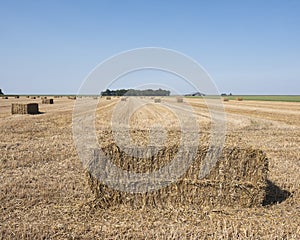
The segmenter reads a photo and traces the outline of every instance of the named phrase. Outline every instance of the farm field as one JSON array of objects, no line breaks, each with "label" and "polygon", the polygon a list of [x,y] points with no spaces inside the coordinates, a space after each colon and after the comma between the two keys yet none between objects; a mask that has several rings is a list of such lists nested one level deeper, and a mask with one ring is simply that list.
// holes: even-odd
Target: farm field
[{"label": "farm field", "polygon": [[[229,100],[236,100],[239,98],[243,100],[250,101],[268,101],[291,102],[300,102],[300,96],[298,95],[225,95],[221,97],[223,98],[227,98]],[[204,96],[204,98],[210,99],[211,98],[219,98],[219,96],[213,95],[206,95],[208,96]],[[196,96],[187,96],[187,98],[201,98],[203,97]]]},{"label": "farm field", "polygon": [[[200,206],[196,208],[184,204],[176,208],[159,208],[147,207],[139,209],[132,209],[127,206],[115,206],[105,209],[99,207],[89,185],[85,170],[75,148],[72,132],[72,115],[75,101],[66,97],[54,99],[54,104],[39,104],[41,114],[33,115],[11,115],[11,103],[41,103],[41,99],[29,99],[22,97],[18,99],[0,99],[0,239],[300,239],[300,113],[300,102],[262,101],[235,101],[223,102],[227,117],[226,146],[245,146],[263,150],[269,159],[268,186],[266,196],[261,205],[249,208],[237,205],[229,207],[214,207]],[[138,100],[148,103],[132,115],[129,122],[135,129],[145,129],[153,124],[160,124],[170,130],[180,130],[180,125],[174,114],[166,109],[167,105],[177,102],[175,98],[162,98],[160,103],[155,103],[151,98],[128,98],[124,105],[134,106]],[[114,109],[121,101],[121,97],[108,100],[101,98],[98,105],[96,119],[96,129],[100,141],[110,141],[110,136],[106,136],[105,130],[109,128]],[[210,116],[204,100],[200,98],[183,98],[193,107],[202,135],[208,135],[210,131]],[[147,137],[138,133],[132,136],[136,142],[143,142]],[[188,112],[180,104],[176,103],[183,115]]]},{"label": "farm field", "polygon": [[239,96],[239,95],[237,96],[229,96],[227,97],[231,100],[235,100],[237,98],[243,98],[244,100],[259,101],[276,101],[293,102],[300,102],[300,96],[296,95],[259,95],[243,95]]}]

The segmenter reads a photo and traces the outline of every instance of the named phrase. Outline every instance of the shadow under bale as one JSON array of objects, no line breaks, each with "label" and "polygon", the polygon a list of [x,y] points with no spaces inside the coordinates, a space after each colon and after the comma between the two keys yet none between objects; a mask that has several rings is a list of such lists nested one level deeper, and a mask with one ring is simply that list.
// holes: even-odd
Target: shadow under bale
[{"label": "shadow under bale", "polygon": [[267,180],[266,194],[263,202],[263,206],[266,206],[278,204],[283,202],[289,198],[290,196],[291,198],[291,194],[289,191],[281,189],[281,188],[269,180]]},{"label": "shadow under bale", "polygon": [[[132,208],[155,207],[165,208],[166,207],[179,207],[184,205],[188,205],[196,207],[207,206],[239,206],[246,207],[261,206],[265,198],[267,184],[268,160],[262,151],[253,149],[231,148],[225,148],[222,153],[221,158],[211,170],[207,177],[200,179],[198,177],[205,159],[210,150],[208,147],[199,147],[197,151],[196,156],[192,164],[181,178],[160,189],[143,193],[134,193],[119,191],[105,185],[99,181],[99,168],[106,169],[108,164],[99,165],[99,152],[96,148],[94,158],[89,163],[87,175],[91,189],[94,194],[99,207],[106,208],[121,204]],[[155,156],[148,153],[154,149],[127,149],[125,154],[120,148],[114,144],[109,144],[101,149],[110,161],[122,169],[129,172],[151,172],[156,170],[172,161],[174,154],[178,154],[175,146],[162,147]],[[116,172],[111,184],[116,186],[124,184]],[[135,151],[140,151],[144,158],[133,157]],[[145,184],[145,182],[131,182],[132,186],[139,187],[139,184]],[[179,156],[183,159],[189,155],[188,151]]]}]

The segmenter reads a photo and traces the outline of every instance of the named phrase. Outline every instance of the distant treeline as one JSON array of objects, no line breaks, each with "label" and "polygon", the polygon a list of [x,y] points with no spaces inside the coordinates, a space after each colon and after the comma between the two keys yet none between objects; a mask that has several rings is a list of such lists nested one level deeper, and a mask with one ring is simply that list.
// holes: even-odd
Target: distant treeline
[{"label": "distant treeline", "polygon": [[104,96],[168,96],[170,95],[170,91],[161,89],[154,90],[152,89],[141,90],[131,89],[125,89],[111,90],[107,89],[106,91],[101,92],[101,95]]}]

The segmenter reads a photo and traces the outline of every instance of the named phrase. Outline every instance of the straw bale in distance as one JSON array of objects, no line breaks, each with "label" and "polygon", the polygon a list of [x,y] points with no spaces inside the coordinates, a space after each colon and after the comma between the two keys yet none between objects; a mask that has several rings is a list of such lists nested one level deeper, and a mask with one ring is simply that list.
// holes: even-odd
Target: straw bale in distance
[{"label": "straw bale in distance", "polygon": [[123,98],[122,96],[121,101],[126,101],[127,100],[124,96]]},{"label": "straw bale in distance", "polygon": [[225,102],[228,102],[229,100],[229,98],[223,98],[224,103]]},{"label": "straw bale in distance", "polygon": [[[262,151],[253,149],[224,148],[221,159],[211,171],[209,175],[203,179],[198,179],[198,175],[207,153],[210,151],[208,147],[199,147],[194,162],[182,178],[161,189],[146,193],[129,193],[115,190],[106,186],[97,179],[97,169],[93,168],[99,156],[96,149],[94,159],[89,163],[93,173],[87,172],[89,184],[101,208],[106,208],[112,206],[121,204],[132,208],[155,207],[173,207],[185,205],[217,207],[215,206],[238,206],[247,207],[260,206],[265,198],[267,182],[268,162],[266,156]],[[126,152],[143,151],[146,158],[140,159],[133,157],[124,153],[115,144],[109,144],[102,149],[112,162],[125,171],[140,172],[144,172],[157,170],[157,166],[166,164],[170,161],[176,152],[176,146],[163,147],[156,155],[149,158],[149,152],[154,150],[150,148],[145,150],[137,149],[127,149]],[[112,184],[123,184],[116,173],[116,177]],[[146,183],[134,182],[133,186]],[[183,160],[190,153],[188,152],[182,157]],[[101,167],[106,168],[106,166]]]},{"label": "straw bale in distance", "polygon": [[42,104],[54,104],[54,100],[53,99],[49,99],[45,98],[43,99],[42,100]]},{"label": "straw bale in distance", "polygon": [[111,100],[111,97],[107,96],[109,97],[106,97],[106,100]]},{"label": "straw bale in distance", "polygon": [[38,114],[39,112],[38,104],[36,103],[21,104],[19,103],[13,103],[12,106],[11,110],[12,114]]},{"label": "straw bale in distance", "polygon": [[76,96],[68,96],[68,99],[75,100],[76,100]]},{"label": "straw bale in distance", "polygon": [[239,97],[235,99],[238,101],[243,101],[243,98]]},{"label": "straw bale in distance", "polygon": [[159,98],[155,98],[154,101],[156,103],[161,103],[161,99]]},{"label": "straw bale in distance", "polygon": [[183,103],[183,98],[182,97],[178,97],[177,100],[178,103]]}]

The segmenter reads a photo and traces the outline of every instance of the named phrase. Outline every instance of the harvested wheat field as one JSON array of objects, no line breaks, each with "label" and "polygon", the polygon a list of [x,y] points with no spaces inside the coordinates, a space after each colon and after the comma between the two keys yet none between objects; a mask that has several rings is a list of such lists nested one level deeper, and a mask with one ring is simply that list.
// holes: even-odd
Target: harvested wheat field
[{"label": "harvested wheat field", "polygon": [[[164,188],[146,193],[128,193],[109,188],[96,179],[97,171],[88,174],[85,167],[94,164],[97,159],[93,159],[84,166],[75,148],[72,129],[72,115],[75,102],[65,98],[57,98],[54,105],[40,104],[38,115],[11,115],[12,103],[39,103],[39,99],[30,99],[22,97],[18,99],[0,99],[0,132],[1,136],[0,149],[0,239],[7,239],[300,239],[300,147],[300,103],[249,101],[232,101],[224,102],[227,118],[226,140],[221,155],[221,160],[215,165],[207,176],[199,181],[197,177],[207,152],[210,139],[210,117],[205,102],[200,98],[186,98],[178,103],[177,98],[167,97],[157,104],[152,98],[120,98],[100,98],[96,113],[96,131],[100,147],[106,156],[116,165],[124,170],[143,173],[154,171],[166,165],[178,151],[180,139],[180,124],[174,113],[167,108],[171,103],[185,116],[190,114],[183,104],[189,103],[193,108],[199,129],[199,140],[194,162],[182,178]],[[124,110],[136,105],[138,100],[146,103],[128,119],[130,125],[129,134],[138,148],[127,147],[126,154],[119,149],[116,141],[122,141],[126,129],[120,124],[115,128],[122,129],[115,134],[110,124],[116,107],[121,105]],[[166,139],[151,139],[150,132],[158,129],[150,127],[158,125],[164,126]],[[143,147],[155,140],[164,142],[160,149]],[[135,151],[146,158],[132,157],[129,153]],[[149,151],[155,152],[152,158],[148,156]],[[183,156],[189,156],[189,152],[182,152]]]}]

